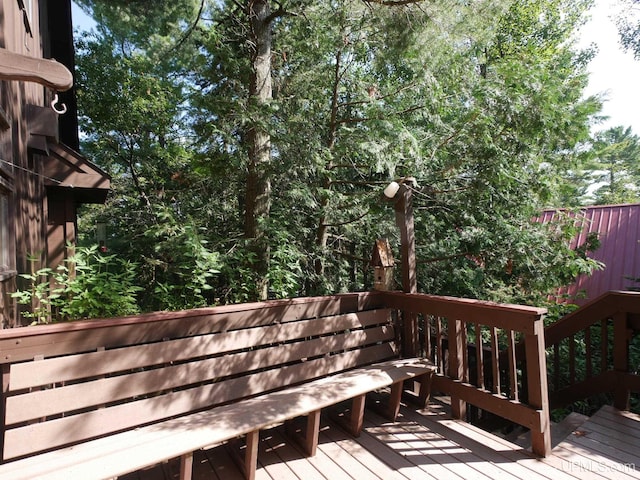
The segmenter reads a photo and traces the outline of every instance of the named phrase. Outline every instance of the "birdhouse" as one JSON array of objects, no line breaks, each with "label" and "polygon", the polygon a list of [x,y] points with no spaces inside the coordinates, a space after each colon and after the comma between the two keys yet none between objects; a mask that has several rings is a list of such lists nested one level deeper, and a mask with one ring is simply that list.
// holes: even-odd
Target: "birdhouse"
[{"label": "birdhouse", "polygon": [[374,268],[374,289],[377,290],[387,291],[393,289],[394,281],[394,265],[395,263],[392,251],[388,239],[377,239],[372,252],[371,264]]}]

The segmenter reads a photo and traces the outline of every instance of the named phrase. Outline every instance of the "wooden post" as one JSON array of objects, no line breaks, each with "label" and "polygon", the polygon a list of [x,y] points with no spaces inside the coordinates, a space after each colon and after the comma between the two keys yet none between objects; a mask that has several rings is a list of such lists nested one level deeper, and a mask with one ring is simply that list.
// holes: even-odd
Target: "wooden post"
[{"label": "wooden post", "polygon": [[[414,221],[411,189],[405,185],[401,183],[397,196],[397,200],[395,204],[395,212],[396,224],[400,230],[401,240],[402,284],[404,293],[417,293],[417,281],[416,266]],[[418,318],[416,313],[403,311],[403,328],[402,332],[403,344],[403,355],[406,357],[412,357],[417,355],[418,349]]]},{"label": "wooden post", "polygon": [[[463,331],[466,325],[460,320],[454,320],[448,319],[448,326],[449,365],[449,376],[454,380],[462,382],[464,379],[467,366],[464,361],[465,357],[464,352],[466,348]],[[453,418],[458,419],[466,420],[466,402],[457,396],[451,395],[451,413]]]},{"label": "wooden post", "polygon": [[402,283],[404,293],[417,293],[416,259],[415,254],[415,240],[414,221],[411,189],[402,183],[397,195],[398,199],[395,204],[396,224],[400,230],[401,238]]},{"label": "wooden post", "polygon": [[250,432],[246,434],[246,449],[244,461],[244,474],[246,480],[254,480],[255,478],[257,467],[257,461],[259,441],[259,430]]},{"label": "wooden post", "polygon": [[0,367],[2,382],[2,389],[0,393],[0,460],[4,460],[4,434],[6,430],[5,428],[6,408],[7,393],[9,389],[10,373],[10,364],[6,363]]},{"label": "wooden post", "polygon": [[535,321],[534,334],[527,334],[525,339],[528,397],[528,403],[539,411],[540,424],[531,430],[532,452],[540,456],[544,457],[551,453],[550,417],[545,345],[543,316]]},{"label": "wooden post", "polygon": [[[627,326],[627,316],[626,312],[618,312],[613,317],[614,328],[613,329],[613,349],[614,371],[622,377],[629,371],[629,334]],[[620,410],[629,410],[630,406],[630,390],[625,381],[617,380],[614,394],[614,407]]]},{"label": "wooden post", "polygon": [[193,460],[193,452],[180,456],[180,480],[192,480]]}]

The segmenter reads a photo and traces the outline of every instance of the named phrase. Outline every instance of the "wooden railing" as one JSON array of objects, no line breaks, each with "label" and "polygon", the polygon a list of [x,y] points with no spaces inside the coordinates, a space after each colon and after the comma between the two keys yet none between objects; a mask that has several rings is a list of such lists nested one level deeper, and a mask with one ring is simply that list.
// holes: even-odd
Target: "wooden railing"
[{"label": "wooden railing", "polygon": [[[338,315],[379,308],[390,308],[396,310],[401,332],[400,342],[404,356],[426,355],[440,367],[432,388],[451,397],[452,413],[457,418],[466,419],[467,403],[529,428],[532,433],[532,450],[543,457],[550,452],[549,414],[543,320],[545,310],[534,308],[447,297],[393,292],[368,292],[207,308],[178,312],[160,312],[117,319],[77,322],[3,331],[0,337],[0,366],[6,378],[10,363],[41,357],[55,356],[72,348],[79,352],[116,348],[135,337],[138,342],[154,342],[173,338],[177,335],[190,336],[206,332],[212,322],[229,329],[240,319],[249,319],[256,325],[284,322],[294,319]],[[524,341],[524,356],[521,360],[516,354],[516,344]]]},{"label": "wooden railing", "polygon": [[630,351],[634,348],[636,360],[640,355],[640,292],[613,291],[605,294],[563,318],[545,330],[545,340],[550,358],[549,371],[550,403],[553,408],[560,408],[577,401],[601,394],[612,394],[615,408],[628,411],[631,393],[640,393],[640,376],[638,372],[640,365],[630,365]]},{"label": "wooden railing", "polygon": [[[531,429],[532,451],[541,456],[547,456],[551,447],[543,316],[547,311],[543,309],[432,295],[390,292],[384,294],[384,306],[397,309],[403,325],[403,346],[411,355],[416,348],[433,360],[440,370],[434,379],[433,389],[451,396],[452,416],[465,420],[467,403]],[[521,360],[516,353],[516,345],[520,341],[523,345],[524,355]],[[500,359],[506,350],[506,362]]]}]

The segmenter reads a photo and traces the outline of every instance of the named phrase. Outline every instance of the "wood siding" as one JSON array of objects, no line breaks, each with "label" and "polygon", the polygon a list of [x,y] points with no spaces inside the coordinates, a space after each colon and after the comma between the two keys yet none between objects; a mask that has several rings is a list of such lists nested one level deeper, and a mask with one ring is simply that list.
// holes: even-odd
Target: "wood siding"
[{"label": "wood siding", "polygon": [[[19,274],[48,266],[55,267],[66,258],[66,243],[76,241],[76,212],[78,203],[103,202],[109,189],[109,177],[75,151],[78,147],[76,102],[73,90],[60,94],[69,111],[59,117],[49,107],[56,92],[39,81],[14,80],[4,75],[0,81],[0,192],[9,198],[9,218],[2,227],[10,243],[8,255],[11,261],[0,270],[0,328],[19,326],[18,308],[10,295],[17,288],[21,288]],[[71,73],[74,67],[70,0],[33,0],[29,2],[14,0],[0,0],[0,46],[4,51],[34,59],[56,57]],[[69,148],[63,146],[59,141],[68,142]],[[28,258],[36,258],[33,266]]]}]

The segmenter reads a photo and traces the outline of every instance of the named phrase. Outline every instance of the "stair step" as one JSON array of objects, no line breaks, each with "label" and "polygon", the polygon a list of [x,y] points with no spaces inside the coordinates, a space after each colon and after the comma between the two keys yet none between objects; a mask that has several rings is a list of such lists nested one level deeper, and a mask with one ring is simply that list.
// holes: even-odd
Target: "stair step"
[{"label": "stair step", "polygon": [[[589,418],[589,417],[576,412],[572,412],[561,421],[557,423],[551,422],[551,434],[552,448],[553,448],[563,441],[576,430],[582,426]],[[530,432],[523,428],[521,428],[511,433],[508,439],[514,443],[524,448],[529,448],[531,443],[530,436]]]}]

